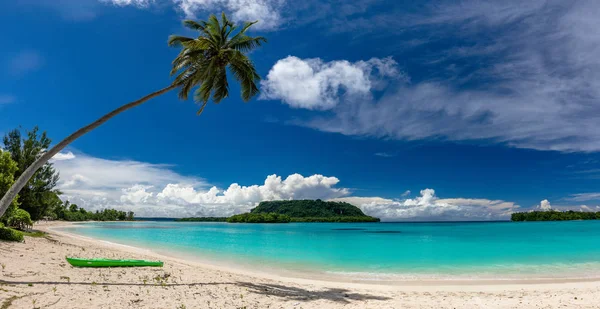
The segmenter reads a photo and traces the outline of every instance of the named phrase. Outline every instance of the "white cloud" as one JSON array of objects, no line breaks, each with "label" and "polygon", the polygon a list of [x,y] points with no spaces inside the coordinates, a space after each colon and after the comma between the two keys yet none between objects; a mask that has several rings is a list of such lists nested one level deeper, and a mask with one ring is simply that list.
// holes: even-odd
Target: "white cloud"
[{"label": "white cloud", "polygon": [[391,58],[378,59],[374,58],[367,61],[360,61],[353,63],[344,60],[338,61],[325,62],[318,58],[312,59],[301,59],[293,56],[289,56],[280,60],[272,67],[265,80],[261,81],[262,90],[261,99],[279,99],[292,107],[319,110],[333,109],[344,95],[357,96],[369,95],[374,86],[375,77],[398,77],[400,73],[396,67],[396,62]]},{"label": "white cloud", "polygon": [[339,182],[338,178],[319,175],[305,177],[299,174],[292,174],[285,178],[275,175],[268,176],[262,185],[243,186],[236,183],[231,184],[224,190],[209,185],[201,178],[186,176],[176,173],[167,165],[155,164],[126,160],[109,160],[92,157],[84,154],[75,155],[71,152],[57,154],[52,160],[61,177],[58,188],[65,193],[63,197],[91,211],[109,207],[118,209],[135,211],[138,216],[166,216],[170,217],[193,216],[226,216],[247,211],[263,200],[300,199],[329,199],[349,195],[349,189],[335,187]]},{"label": "white cloud", "polygon": [[[155,164],[126,160],[108,160],[93,157],[83,154],[62,153],[52,160],[60,175],[59,189],[64,192],[63,198],[92,211],[108,208],[134,211],[137,216],[183,217],[194,216],[227,216],[248,211],[261,201],[272,200],[306,199],[343,200],[359,207],[367,214],[379,217],[386,221],[395,220],[478,220],[507,219],[511,211],[518,208],[514,203],[496,200],[455,198],[456,199],[439,199],[432,189],[421,190],[421,196],[411,199],[394,200],[380,197],[353,197],[349,189],[338,186],[340,179],[316,174],[306,177],[295,173],[284,178],[276,175],[268,175],[262,184],[244,185],[233,183],[223,189],[210,185],[201,178],[186,176],[174,172],[169,165]],[[405,198],[411,191],[406,191],[401,196]]]},{"label": "white cloud", "polygon": [[284,4],[284,0],[171,0],[189,17],[195,17],[197,13],[201,11],[204,13],[208,12],[212,13],[224,10],[230,11],[233,19],[237,21],[261,21],[253,27],[259,29],[275,29],[281,22],[281,17],[279,11],[280,7]]},{"label": "white cloud", "polygon": [[12,57],[9,61],[7,65],[9,71],[12,75],[17,76],[22,76],[35,71],[39,69],[43,64],[43,57],[37,51],[33,50],[22,50]]},{"label": "white cloud", "polygon": [[588,193],[584,193],[574,194],[570,196],[567,200],[580,202],[583,201],[587,201],[600,200],[600,192],[592,192]]},{"label": "white cloud", "polygon": [[102,2],[111,3],[115,5],[122,6],[132,5],[141,7],[145,7],[155,2],[155,0],[99,0]]},{"label": "white cloud", "polygon": [[100,0],[101,2],[110,3],[119,6],[134,6],[142,8],[148,7],[153,4],[167,5],[171,5],[185,14],[186,18],[197,18],[199,13],[203,15],[225,11],[231,14],[229,17],[236,21],[260,21],[252,28],[259,29],[275,29],[281,24],[282,20],[280,14],[280,10],[286,0]]},{"label": "white cloud", "polygon": [[[391,83],[380,98],[347,95],[334,97],[339,100],[308,100],[292,103],[286,92],[277,97],[296,107],[315,109],[315,105],[332,109],[333,115],[317,115],[301,123],[307,126],[328,132],[403,140],[438,139],[451,141],[482,140],[500,143],[521,148],[564,151],[600,151],[600,131],[596,129],[600,113],[600,60],[600,34],[600,1],[579,1],[569,2],[533,0],[525,4],[521,1],[467,1],[442,1],[425,14],[410,18],[399,15],[394,29],[419,33],[434,33],[433,37],[456,38],[455,44],[447,48],[436,48],[417,64],[438,73],[416,81]],[[443,72],[447,66],[453,73]],[[293,74],[283,75],[291,79]]]},{"label": "white cloud", "polygon": [[13,103],[16,101],[16,97],[12,95],[2,94],[0,94],[0,105],[9,104]]},{"label": "white cloud", "polygon": [[540,205],[539,205],[535,208],[542,211],[544,211],[552,210],[552,207],[550,203],[547,199],[540,201]]},{"label": "white cloud", "polygon": [[68,151],[70,152],[62,153],[60,152],[53,156],[52,160],[60,161],[63,160],[71,160],[75,158],[76,156],[72,153],[74,152]]},{"label": "white cloud", "polygon": [[511,213],[517,210],[520,207],[512,202],[497,200],[457,198],[449,199],[439,199],[435,194],[434,189],[425,189],[420,191],[420,196],[413,199],[395,200],[376,197],[348,197],[335,199],[339,201],[345,201],[354,205],[362,209],[367,214],[378,217],[385,221],[445,220],[504,220],[509,219]]},{"label": "white cloud", "polygon": [[379,152],[374,154],[376,155],[375,156],[383,157],[388,158],[397,156],[395,155],[397,154],[386,152]]}]

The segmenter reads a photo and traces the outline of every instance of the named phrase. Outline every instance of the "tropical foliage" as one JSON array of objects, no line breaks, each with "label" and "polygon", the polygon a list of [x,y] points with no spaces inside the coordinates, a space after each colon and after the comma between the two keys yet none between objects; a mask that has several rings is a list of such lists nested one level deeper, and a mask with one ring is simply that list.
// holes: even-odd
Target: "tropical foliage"
[{"label": "tropical foliage", "polygon": [[226,219],[228,223],[288,223],[291,221],[291,217],[287,215],[274,213],[243,213],[245,214],[240,214],[232,216]]},{"label": "tropical foliage", "polygon": [[187,218],[183,218],[177,219],[174,221],[181,222],[226,222],[228,218],[226,217],[191,217]]},{"label": "tropical foliage", "polygon": [[559,211],[552,210],[548,211],[543,211],[521,212],[516,212],[511,215],[511,221],[555,221],[578,220],[595,220],[600,219],[600,212],[595,212],[571,211]]},{"label": "tropical foliage", "polygon": [[[63,203],[59,196],[61,192],[55,189],[59,177],[51,163],[47,163],[37,171],[0,219],[2,223],[20,230],[29,230],[35,221],[45,218],[69,221],[85,221],[92,220],[101,221],[134,220],[134,213],[109,209],[94,212],[90,212],[71,204],[67,201]],[[18,129],[10,131],[4,138],[4,151],[0,150],[0,194],[5,194],[21,171],[28,168],[45,150],[51,142],[46,133],[38,134],[39,130],[36,126],[34,129],[28,132],[26,138],[22,138],[21,133]],[[5,235],[16,234],[4,231]]]},{"label": "tropical foliage", "polygon": [[[51,200],[55,195],[61,193],[55,189],[60,175],[56,172],[51,163],[48,162],[35,173],[20,192],[17,200],[20,208],[26,211],[31,215],[31,219],[35,221],[41,219],[48,208],[52,205]],[[4,148],[10,154],[12,159],[17,165],[17,169],[13,175],[13,179],[17,178],[32,164],[39,158],[44,151],[50,147],[51,141],[46,132],[39,133],[38,127],[34,127],[33,129],[27,132],[25,136],[22,136],[21,131],[17,129],[11,131],[5,135],[3,140]],[[6,192],[7,188],[1,192]]]},{"label": "tropical foliage", "polygon": [[29,230],[33,225],[33,223],[29,213],[26,211],[22,209],[17,209],[8,219],[8,224],[11,226],[21,230]]},{"label": "tropical foliage", "polygon": [[378,222],[379,219],[365,215],[358,207],[345,202],[323,201],[318,199],[316,200],[297,200],[275,201],[268,201],[262,202],[255,208],[250,211],[254,214],[269,213],[274,213],[283,214],[291,217],[292,221],[297,222]]},{"label": "tropical foliage", "polygon": [[186,100],[192,88],[199,85],[194,94],[194,100],[201,105],[198,114],[202,113],[208,101],[212,98],[213,102],[218,103],[229,96],[229,86],[227,76],[227,68],[231,71],[241,86],[241,96],[244,101],[248,101],[259,92],[257,84],[261,80],[251,60],[245,54],[260,46],[267,40],[263,37],[251,37],[246,34],[249,28],[258,22],[246,22],[240,29],[222,13],[220,22],[216,15],[210,15],[208,21],[202,21],[184,20],[184,26],[199,32],[199,36],[195,38],[173,35],[169,37],[168,44],[174,47],[180,47],[182,52],[174,59],[171,74],[176,76],[173,83],[180,86],[179,97]]},{"label": "tropical foliage", "polygon": [[[4,194],[10,187],[14,182],[14,173],[18,170],[18,166],[16,162],[12,160],[11,156],[9,152],[0,150],[0,194]],[[8,219],[17,208],[18,206],[18,198],[15,198],[10,205],[8,209],[4,215],[0,217],[0,223],[8,223]]]},{"label": "tropical foliage", "polygon": [[128,212],[111,209],[105,209],[101,211],[91,212],[79,207],[75,204],[71,204],[68,200],[58,205],[47,215],[54,219],[68,221],[134,221],[134,212],[130,211]]},{"label": "tropical foliage", "polygon": [[10,228],[4,227],[0,227],[0,240],[13,241],[23,241],[23,233],[19,231]]}]

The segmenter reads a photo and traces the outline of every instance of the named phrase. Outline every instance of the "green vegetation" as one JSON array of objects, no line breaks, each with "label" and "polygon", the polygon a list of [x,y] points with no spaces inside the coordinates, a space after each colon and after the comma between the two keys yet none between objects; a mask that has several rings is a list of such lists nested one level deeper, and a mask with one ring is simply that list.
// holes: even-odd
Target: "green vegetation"
[{"label": "green vegetation", "polygon": [[226,222],[228,218],[226,217],[192,217],[188,218],[183,218],[177,219],[174,221],[179,222]]},{"label": "green vegetation", "polygon": [[0,230],[0,240],[15,241],[23,241],[23,233],[19,231],[9,228],[5,227],[1,227]]},{"label": "green vegetation", "polygon": [[358,207],[344,202],[336,202],[318,200],[299,200],[277,201],[268,201],[262,202],[248,213],[234,215],[228,218],[218,217],[209,217],[187,218],[177,219],[178,222],[221,222],[225,221],[229,223],[278,223],[301,222],[379,222],[381,219],[365,215]]},{"label": "green vegetation", "polygon": [[28,212],[22,209],[17,209],[8,219],[8,223],[9,225],[18,229],[23,230],[30,229],[33,225],[30,215]]},{"label": "green vegetation", "polygon": [[[20,208],[28,212],[32,220],[36,221],[42,218],[47,209],[51,207],[54,199],[60,192],[55,189],[57,183],[59,179],[59,175],[53,167],[52,163],[46,162],[41,168],[36,171],[19,193],[17,200]],[[19,129],[14,129],[4,136],[3,140],[4,148],[10,155],[12,160],[17,164],[17,168],[13,173],[13,179],[18,179],[26,169],[30,166],[50,147],[51,141],[46,132],[39,133],[37,125],[32,130],[28,131],[23,135]],[[8,188],[3,189],[2,193],[6,192]]]},{"label": "green vegetation", "polygon": [[551,210],[547,211],[518,212],[511,215],[511,221],[556,221],[579,220],[595,220],[600,219],[600,212],[594,212],[572,211],[573,210],[565,211],[560,211]]},{"label": "green vegetation", "polygon": [[54,207],[48,215],[53,219],[68,221],[134,221],[134,212],[119,211],[114,209],[105,209],[101,211],[91,212],[79,207],[75,204],[71,204],[68,200]]},{"label": "green vegetation", "polygon": [[[14,176],[18,168],[17,164],[12,158],[9,152],[0,149],[0,194],[4,194],[11,187],[14,182]],[[6,224],[8,223],[8,219],[14,212],[18,207],[18,196],[14,198],[4,215],[0,216],[0,223]]]},{"label": "green vegetation", "polygon": [[[267,41],[264,37],[251,37],[245,33],[258,21],[245,23],[240,27],[236,26],[223,12],[220,20],[214,15],[210,15],[207,21],[184,20],[184,26],[198,32],[198,36],[193,38],[173,35],[168,38],[168,46],[181,48],[180,54],[172,61],[171,75],[175,76],[173,82],[166,87],[120,107],[106,114],[97,120],[81,128],[50,148],[50,141],[43,133],[38,141],[36,128],[28,134],[30,142],[21,143],[20,133],[10,132],[6,140],[12,147],[6,148],[13,156],[13,160],[19,164],[18,176],[9,189],[3,192],[0,202],[0,217],[2,217],[20,191],[24,194],[19,199],[34,221],[42,217],[48,207],[46,203],[38,204],[51,194],[58,177],[48,161],[72,142],[119,114],[142,104],[151,99],[178,88],[180,98],[186,100],[193,88],[197,87],[194,93],[194,100],[201,105],[198,114],[202,112],[210,99],[217,104],[229,96],[229,84],[226,72],[231,72],[240,85],[241,97],[246,102],[259,93],[258,84],[260,77],[247,54]],[[21,151],[26,148],[32,152]],[[43,187],[42,191],[36,190]]]},{"label": "green vegetation", "polygon": [[[331,202],[318,200],[300,200],[278,201],[270,201],[262,202],[248,213],[239,214],[229,217],[226,221],[230,223],[277,223],[300,222],[379,222],[380,219],[365,215],[359,208],[348,203],[342,202]],[[195,221],[193,220],[178,220],[181,221]]]},{"label": "green vegetation", "polygon": [[47,235],[47,233],[41,231],[37,231],[38,230],[34,231],[24,231],[22,232],[24,236],[33,237],[46,237]]},{"label": "green vegetation", "polygon": [[348,216],[326,217],[304,217],[300,218],[296,217],[292,218],[291,222],[323,222],[344,223],[349,223],[356,222],[354,223],[367,222],[380,222],[380,219],[378,218],[368,216]]},{"label": "green vegetation", "polygon": [[291,217],[287,215],[274,213],[243,213],[245,214],[240,214],[232,216],[226,219],[228,223],[288,223],[291,221]]},{"label": "green vegetation", "polygon": [[345,202],[341,202],[323,201],[318,199],[316,200],[299,200],[277,201],[268,201],[262,202],[255,208],[251,210],[250,214],[255,214],[274,213],[286,215],[290,217],[292,222],[380,222],[378,218],[371,217],[366,215],[357,207]]},{"label": "green vegetation", "polygon": [[[33,222],[42,219],[48,219],[72,221],[86,221],[90,220],[103,221],[134,220],[134,213],[109,209],[93,212],[89,212],[67,201],[63,203],[59,196],[61,192],[55,189],[59,176],[50,163],[45,163],[30,179],[0,218],[0,223],[23,231],[31,229]],[[0,149],[0,195],[4,195],[14,183],[14,179],[21,176],[22,172],[31,166],[34,162],[50,145],[51,141],[45,132],[38,134],[39,130],[36,126],[33,130],[27,132],[25,139],[19,129],[12,130],[3,138],[4,150]],[[4,231],[4,235],[17,235],[12,232]]]}]

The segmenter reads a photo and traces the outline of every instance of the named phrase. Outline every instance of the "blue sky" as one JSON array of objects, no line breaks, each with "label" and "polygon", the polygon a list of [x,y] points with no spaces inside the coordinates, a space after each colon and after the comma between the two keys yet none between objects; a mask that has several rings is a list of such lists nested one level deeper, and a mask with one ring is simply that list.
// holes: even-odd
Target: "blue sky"
[{"label": "blue sky", "polygon": [[263,79],[260,97],[243,104],[237,86],[232,86],[231,97],[218,105],[210,104],[201,116],[196,116],[197,106],[191,101],[181,102],[173,92],[119,116],[76,142],[54,161],[61,173],[64,196],[90,209],[109,207],[134,210],[141,215],[179,216],[196,215],[226,215],[247,210],[263,199],[313,198],[338,199],[352,202],[368,213],[392,220],[482,220],[507,218],[510,212],[536,208],[544,199],[557,209],[595,209],[600,203],[600,130],[596,129],[600,119],[600,26],[596,16],[600,15],[600,4],[593,1],[444,1],[421,2],[370,0],[353,1],[225,0],[21,0],[0,4],[0,22],[4,28],[0,53],[0,132],[38,125],[56,141],[110,110],[169,84],[170,62],[178,51],[165,45],[169,34],[194,35],[180,25],[185,17],[205,19],[210,13],[227,12],[234,20],[261,20],[253,34],[266,36],[270,42],[250,55]]}]

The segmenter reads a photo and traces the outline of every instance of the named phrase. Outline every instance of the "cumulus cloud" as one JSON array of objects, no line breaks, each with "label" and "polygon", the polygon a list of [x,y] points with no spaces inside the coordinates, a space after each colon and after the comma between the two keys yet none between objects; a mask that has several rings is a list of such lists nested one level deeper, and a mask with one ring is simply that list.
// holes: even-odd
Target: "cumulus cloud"
[{"label": "cumulus cloud", "polygon": [[550,202],[546,199],[541,201],[539,206],[535,207],[538,209],[542,211],[547,211],[552,209]]},{"label": "cumulus cloud", "polygon": [[[328,132],[402,140],[437,139],[452,141],[482,140],[500,143],[515,147],[544,150],[592,152],[600,150],[600,131],[596,129],[600,116],[600,58],[593,56],[600,53],[600,21],[596,18],[600,13],[600,3],[595,1],[575,1],[569,2],[538,0],[528,1],[526,5],[519,1],[468,1],[441,1],[436,5],[409,16],[396,15],[395,29],[417,34],[431,33],[433,38],[454,38],[452,45],[439,44],[414,64],[423,70],[437,72],[424,78],[390,83],[382,96],[376,98],[354,95],[347,92],[344,96],[297,94],[285,84],[279,85],[276,97],[293,106],[311,109],[331,109],[331,114],[316,114],[302,123],[307,126]],[[313,81],[310,65],[294,61],[299,69],[303,64],[309,80]],[[299,85],[303,85],[304,78],[298,78]],[[287,73],[285,77],[294,79],[293,74]]]},{"label": "cumulus cloud", "polygon": [[407,198],[411,191],[405,191],[398,200],[379,197],[365,197],[353,196],[348,188],[338,187],[340,180],[335,177],[316,174],[309,176],[294,174],[284,177],[270,174],[261,184],[243,185],[234,182],[225,188],[210,185],[204,179],[182,175],[173,171],[168,165],[126,160],[107,160],[79,153],[66,152],[51,159],[61,176],[58,188],[65,193],[62,197],[89,210],[99,210],[105,208],[111,208],[134,211],[138,216],[180,217],[199,216],[227,216],[248,211],[262,201],[271,200],[314,199],[346,201],[361,208],[367,214],[381,218],[386,221],[403,220],[488,220],[507,219],[511,211],[519,207],[513,203],[497,200],[457,198],[451,199],[439,199],[432,189],[421,190],[419,198]]},{"label": "cumulus cloud", "polygon": [[170,217],[193,216],[226,216],[247,211],[263,200],[312,199],[328,199],[346,196],[351,192],[345,188],[335,188],[340,179],[316,174],[308,177],[293,173],[285,178],[275,175],[267,176],[263,184],[245,186],[234,182],[224,190],[211,185],[201,178],[186,176],[173,172],[169,165],[155,164],[126,160],[109,160],[68,152],[56,154],[52,161],[62,177],[58,187],[64,194],[64,198],[87,209],[96,210],[109,207],[126,210],[133,210],[140,216],[166,216]]},{"label": "cumulus cloud", "polygon": [[344,201],[354,205],[360,208],[367,214],[381,218],[386,221],[447,220],[459,221],[470,220],[504,220],[509,219],[511,213],[517,210],[519,207],[516,203],[499,200],[456,198],[450,199],[439,199],[435,194],[434,189],[425,189],[420,191],[420,196],[413,199],[396,200],[377,197],[348,197],[335,199],[339,201]]},{"label": "cumulus cloud", "polygon": [[318,58],[310,59],[301,59],[292,55],[278,61],[270,70],[265,80],[261,81],[262,91],[261,98],[274,100],[279,99],[292,107],[319,110],[333,109],[339,102],[341,97],[346,95],[353,96],[363,96],[368,95],[374,86],[375,79],[382,77],[396,78],[400,74],[396,66],[396,62],[391,58],[373,58],[367,61],[360,61],[352,63],[346,60],[325,62]]},{"label": "cumulus cloud", "polygon": [[[600,206],[596,206],[576,204],[551,205],[551,203],[547,199],[540,201],[540,204],[535,206],[531,208],[531,211],[574,211],[595,212],[600,211]],[[570,199],[565,199],[568,200]]]}]

